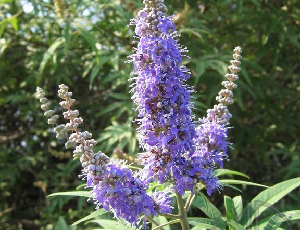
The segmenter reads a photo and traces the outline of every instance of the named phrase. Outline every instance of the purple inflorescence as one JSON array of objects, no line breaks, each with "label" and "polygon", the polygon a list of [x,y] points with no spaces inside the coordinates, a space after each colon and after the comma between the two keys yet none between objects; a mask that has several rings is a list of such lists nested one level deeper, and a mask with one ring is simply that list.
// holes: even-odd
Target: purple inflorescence
[{"label": "purple inflorescence", "polygon": [[227,156],[227,127],[230,116],[226,105],[233,103],[231,90],[237,86],[231,81],[235,81],[238,77],[234,74],[239,71],[241,47],[235,48],[234,60],[229,68],[232,73],[226,75],[229,80],[224,82],[226,89],[221,90],[216,100],[221,103],[209,111],[207,118],[199,119],[199,126],[195,128],[191,111],[193,105],[190,101],[190,95],[193,89],[184,84],[189,77],[189,71],[181,64],[183,53],[188,51],[178,44],[176,39],[177,35],[173,20],[166,15],[167,9],[161,0],[144,0],[145,8],[140,11],[137,18],[132,20],[131,24],[136,26],[135,30],[136,36],[139,40],[135,53],[130,56],[134,66],[136,77],[132,78],[136,82],[132,85],[134,94],[132,98],[136,104],[139,113],[137,121],[139,123],[138,134],[140,146],[146,151],[139,156],[144,167],[141,174],[146,181],[154,180],[161,183],[168,182],[172,183],[176,192],[182,194],[187,190],[193,191],[194,186],[199,182],[205,185],[209,195],[217,188],[221,186],[214,174],[215,167],[223,167],[223,161]]},{"label": "purple inflorescence", "polygon": [[213,165],[219,166],[219,167],[223,168],[223,160],[227,158],[227,152],[228,142],[226,141],[228,137],[227,134],[228,129],[226,126],[219,124],[214,121],[210,121],[206,118],[200,120],[200,125],[196,128],[197,136],[196,142],[197,144],[197,151],[195,151],[194,155],[198,155],[203,158],[211,160]]},{"label": "purple inflorescence", "polygon": [[138,178],[132,175],[132,171],[131,170],[120,165],[115,163],[108,165],[106,171],[102,174],[98,176],[94,177],[93,175],[87,175],[88,181],[88,185],[93,187],[92,193],[98,203],[101,204],[107,211],[112,210],[117,218],[122,218],[126,220],[131,224],[136,225],[140,221],[141,215],[149,216],[152,215],[157,215],[157,213],[154,209],[154,205],[153,201],[150,196],[146,194],[147,186]]},{"label": "purple inflorescence", "polygon": [[193,139],[197,137],[192,119],[191,110],[193,105],[190,101],[190,94],[194,89],[185,85],[185,81],[189,78],[189,71],[181,64],[182,58],[182,53],[187,51],[177,43],[174,21],[165,15],[166,9],[161,0],[155,1],[146,1],[144,9],[140,11],[137,19],[132,20],[132,24],[136,25],[135,33],[139,38],[139,42],[135,54],[131,55],[137,77],[132,78],[136,80],[134,90],[133,100],[137,105],[139,116],[137,120],[140,125],[138,132],[140,144],[146,151],[141,157],[144,168],[142,174],[143,178],[158,180],[162,183],[170,181],[178,185],[174,188],[183,195],[184,190],[189,189],[191,183],[188,178],[183,176],[183,172],[187,162],[186,157],[191,156],[194,150],[194,144]]},{"label": "purple inflorescence", "polygon": [[227,154],[227,150],[228,144],[226,140],[227,138],[227,127],[223,125],[219,124],[214,121],[210,121],[206,118],[202,119],[199,119],[200,125],[196,128],[197,136],[195,140],[196,145],[196,149],[191,158],[191,164],[192,166],[189,172],[192,177],[196,177],[199,182],[206,185],[208,196],[216,189],[220,189],[221,185],[217,178],[214,175],[214,171],[216,167],[223,168],[223,160],[228,158]]},{"label": "purple inflorescence", "polygon": [[171,198],[164,192],[160,191],[158,192],[154,192],[154,193],[150,195],[155,205],[155,211],[156,211],[161,214],[171,213],[173,208],[172,206],[172,202]]}]

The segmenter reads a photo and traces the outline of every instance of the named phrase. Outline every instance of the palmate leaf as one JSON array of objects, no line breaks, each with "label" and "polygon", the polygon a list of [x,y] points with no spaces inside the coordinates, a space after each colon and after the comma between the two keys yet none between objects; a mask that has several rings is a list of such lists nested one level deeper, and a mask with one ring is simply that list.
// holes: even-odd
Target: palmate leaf
[{"label": "palmate leaf", "polygon": [[300,186],[300,178],[295,178],[277,184],[264,191],[259,194],[248,204],[244,210],[243,215],[241,220],[241,224],[246,227],[250,226],[253,223],[254,219],[261,215],[264,211],[272,205],[276,203],[283,197],[295,189],[299,186]]}]

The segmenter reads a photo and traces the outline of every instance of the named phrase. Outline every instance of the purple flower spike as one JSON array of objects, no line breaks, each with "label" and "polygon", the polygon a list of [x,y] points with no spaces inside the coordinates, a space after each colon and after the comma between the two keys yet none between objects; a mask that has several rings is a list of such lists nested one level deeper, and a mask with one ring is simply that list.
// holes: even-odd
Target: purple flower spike
[{"label": "purple flower spike", "polygon": [[137,105],[139,116],[137,120],[140,126],[138,130],[138,135],[141,147],[147,151],[140,156],[145,167],[142,171],[142,178],[149,180],[151,179],[160,181],[162,183],[168,181],[178,185],[174,188],[183,195],[185,189],[190,189],[194,185],[187,176],[183,175],[187,162],[186,158],[192,155],[194,150],[194,144],[193,139],[197,137],[192,119],[191,110],[194,106],[190,101],[190,94],[194,90],[184,84],[189,77],[189,71],[181,64],[182,58],[182,53],[187,51],[177,43],[175,27],[173,20],[165,14],[167,10],[162,0],[149,1],[145,0],[145,8],[139,12],[138,18],[132,20],[131,24],[136,25],[135,31],[139,41],[136,51],[131,57],[137,77],[133,78],[136,81],[133,88],[134,94],[132,98]]}]

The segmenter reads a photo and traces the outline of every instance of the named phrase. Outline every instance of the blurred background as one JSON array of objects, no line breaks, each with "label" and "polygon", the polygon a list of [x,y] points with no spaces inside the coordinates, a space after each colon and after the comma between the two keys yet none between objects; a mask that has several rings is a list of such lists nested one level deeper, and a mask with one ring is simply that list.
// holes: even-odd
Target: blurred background
[{"label": "blurred background", "polygon": [[[0,186],[0,229],[62,229],[93,211],[95,206],[84,198],[58,197],[46,198],[49,194],[60,191],[71,191],[84,182],[77,177],[81,170],[79,161],[73,161],[71,150],[65,149],[63,140],[56,141],[55,135],[46,120],[34,95],[37,86],[42,87],[53,102],[51,106],[61,112],[56,95],[59,83],[67,84],[77,101],[75,105],[84,120],[81,130],[88,130],[99,143],[97,147],[110,156],[132,160],[140,150],[134,133],[137,126],[131,122],[136,116],[130,96],[130,73],[133,69],[132,64],[124,63],[132,52],[134,27],[127,27],[130,21],[143,6],[142,1],[116,0],[0,0]],[[225,168],[242,172],[250,176],[250,181],[270,185],[284,180],[300,176],[300,111],[300,2],[296,0],[214,0],[206,1],[186,0],[164,0],[170,15],[174,14],[174,20],[181,35],[180,43],[188,47],[191,59],[185,58],[184,63],[191,71],[191,77],[188,83],[196,88],[194,114],[197,118],[205,116],[205,111],[216,103],[215,97],[220,89],[235,46],[241,46],[243,50],[242,69],[235,94],[235,103],[229,108],[233,116],[229,133],[234,149],[229,151],[230,161],[224,163]],[[284,198],[277,206],[280,211],[298,209],[300,201],[299,190]],[[221,195],[216,191],[209,200],[223,210],[222,195],[235,196],[241,193],[226,187]],[[242,195],[246,202],[260,192],[262,188],[244,186]],[[87,229],[82,224],[76,229]]]}]

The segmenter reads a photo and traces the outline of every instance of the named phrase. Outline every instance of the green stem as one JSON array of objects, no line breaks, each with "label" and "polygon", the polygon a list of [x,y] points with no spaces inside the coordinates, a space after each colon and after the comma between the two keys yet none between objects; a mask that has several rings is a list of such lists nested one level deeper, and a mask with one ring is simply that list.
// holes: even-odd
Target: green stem
[{"label": "green stem", "polygon": [[184,208],[184,205],[182,197],[179,193],[176,193],[177,202],[179,211],[179,215],[183,218],[180,218],[180,222],[182,227],[182,230],[190,230],[190,229],[187,219],[187,214]]},{"label": "green stem", "polygon": [[184,209],[187,211],[188,208],[193,195],[192,196],[192,192],[188,197],[185,204]]},{"label": "green stem", "polygon": [[163,224],[152,229],[152,230],[156,230],[162,227],[173,224],[180,222],[182,221],[179,219],[175,219],[177,220],[173,220],[164,224]]},{"label": "green stem", "polygon": [[160,216],[164,216],[164,217],[176,219],[177,218],[182,218],[182,216],[173,214],[165,213],[167,214],[159,214]]},{"label": "green stem", "polygon": [[159,227],[155,227],[155,229],[157,229],[164,230],[163,226],[160,226],[159,223],[157,223],[154,219],[149,216],[148,215],[147,220],[148,220],[154,224],[158,226]]},{"label": "green stem", "polygon": [[196,195],[194,194],[189,201],[188,205],[187,203],[185,207],[186,212],[188,212],[188,211],[190,208],[196,197]]}]

